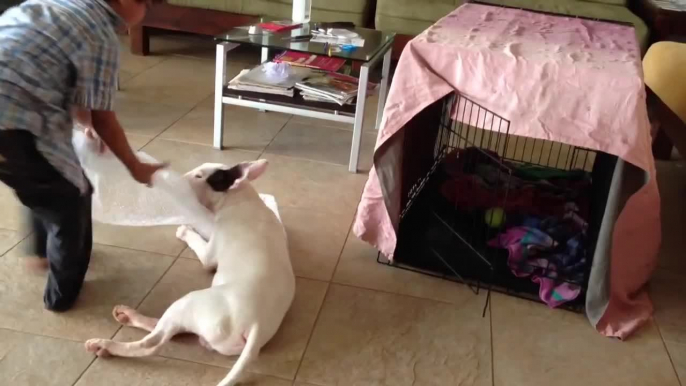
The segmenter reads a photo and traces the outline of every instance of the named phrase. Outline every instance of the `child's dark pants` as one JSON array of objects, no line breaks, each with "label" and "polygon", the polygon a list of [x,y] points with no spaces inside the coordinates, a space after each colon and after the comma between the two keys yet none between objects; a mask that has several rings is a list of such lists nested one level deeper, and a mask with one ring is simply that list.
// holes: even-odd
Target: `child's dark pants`
[{"label": "child's dark pants", "polygon": [[81,289],[89,264],[92,246],[91,192],[84,194],[73,184],[60,174],[37,150],[34,136],[26,130],[0,130],[0,180],[13,189],[19,199],[31,212],[31,222],[34,233],[34,253],[40,257],[47,258],[49,263],[49,275],[44,294],[44,302],[47,309],[55,311],[65,311],[73,305]]}]

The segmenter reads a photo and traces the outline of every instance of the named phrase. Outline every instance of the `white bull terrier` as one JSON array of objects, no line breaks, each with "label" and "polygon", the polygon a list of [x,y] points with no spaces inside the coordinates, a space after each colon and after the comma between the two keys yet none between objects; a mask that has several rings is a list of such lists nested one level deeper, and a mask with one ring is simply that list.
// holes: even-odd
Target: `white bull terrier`
[{"label": "white bull terrier", "polygon": [[139,357],[153,355],[177,333],[195,333],[204,347],[228,356],[241,355],[219,386],[231,386],[237,384],[240,375],[249,363],[257,357],[260,350],[276,333],[293,300],[295,291],[295,278],[289,257],[285,229],[273,211],[266,206],[250,183],[264,172],[267,166],[266,159],[253,162],[245,162],[231,168],[220,164],[205,164],[186,174],[200,201],[215,214],[215,227],[208,243],[190,227],[180,226],[176,235],[194,251],[205,269],[217,269],[211,287],[189,293],[172,304],[159,319],[143,316],[133,309],[125,306],[116,306],[113,311],[114,318],[124,325],[143,329],[151,333],[139,341],[126,343],[103,339],[90,339],[85,345],[87,350],[101,356]]}]

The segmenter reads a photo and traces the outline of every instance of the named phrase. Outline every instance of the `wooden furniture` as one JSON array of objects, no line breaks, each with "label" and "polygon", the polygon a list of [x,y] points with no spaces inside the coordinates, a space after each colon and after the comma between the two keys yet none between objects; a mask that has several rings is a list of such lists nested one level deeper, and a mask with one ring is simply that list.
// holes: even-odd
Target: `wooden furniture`
[{"label": "wooden furniture", "polygon": [[[651,43],[662,41],[673,41],[686,42],[686,0],[636,0],[633,4],[634,11],[645,20],[651,31]],[[657,133],[653,145],[653,152],[656,159],[667,160],[671,158],[673,143],[665,131],[665,125],[674,124],[684,125],[679,119],[674,119],[676,115],[649,91],[649,96],[655,98],[651,104],[649,99],[649,107],[653,116],[659,124],[660,128]]]},{"label": "wooden furniture", "polygon": [[165,3],[154,4],[147,14],[145,20],[137,26],[130,29],[131,51],[137,55],[148,55],[150,51],[149,42],[151,29],[157,29],[187,32],[203,35],[213,36],[238,26],[250,24],[257,17],[251,15],[235,14],[221,11],[172,5]]},{"label": "wooden furniture", "polygon": [[686,41],[686,0],[635,0],[633,6],[635,12],[649,25],[651,32],[651,42],[670,40],[679,41]]}]

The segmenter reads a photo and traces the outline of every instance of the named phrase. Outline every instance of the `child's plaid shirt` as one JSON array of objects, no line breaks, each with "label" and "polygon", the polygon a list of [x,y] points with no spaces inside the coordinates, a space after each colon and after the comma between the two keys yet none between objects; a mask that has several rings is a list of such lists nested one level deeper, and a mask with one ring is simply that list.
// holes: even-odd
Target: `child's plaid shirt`
[{"label": "child's plaid shirt", "polygon": [[67,179],[85,192],[87,188],[87,183],[71,142],[73,126],[72,117],[72,107],[79,106],[86,109],[112,111],[116,92],[119,67],[119,43],[115,29],[123,22],[104,0],[30,0],[8,10],[0,18],[0,130],[7,129],[27,130],[35,135],[37,148],[46,159]]}]

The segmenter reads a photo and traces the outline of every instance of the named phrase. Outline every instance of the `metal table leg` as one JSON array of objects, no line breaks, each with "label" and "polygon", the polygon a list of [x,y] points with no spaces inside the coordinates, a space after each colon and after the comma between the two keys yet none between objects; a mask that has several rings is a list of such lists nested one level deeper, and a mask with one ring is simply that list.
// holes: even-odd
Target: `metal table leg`
[{"label": "metal table leg", "polygon": [[237,43],[218,43],[216,47],[215,81],[214,110],[214,125],[213,144],[214,148],[221,150],[223,146],[224,118],[223,90],[227,82],[226,78],[227,66],[227,53],[238,46]]},{"label": "metal table leg", "polygon": [[349,172],[357,173],[362,136],[367,90],[369,71],[369,63],[366,63],[361,66],[360,73],[356,106],[355,121],[353,131],[352,145],[349,163]]},{"label": "metal table leg", "polygon": [[378,131],[380,128],[388,92],[390,72],[391,58],[392,50],[389,49],[384,56],[383,62],[382,73],[382,78],[380,86],[378,106],[375,126]]}]

